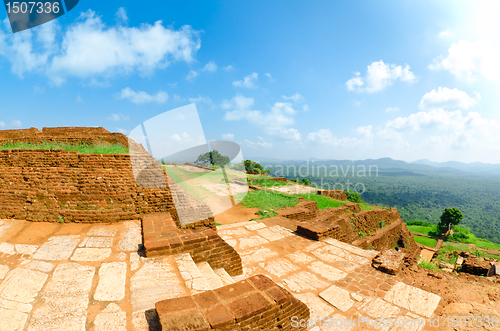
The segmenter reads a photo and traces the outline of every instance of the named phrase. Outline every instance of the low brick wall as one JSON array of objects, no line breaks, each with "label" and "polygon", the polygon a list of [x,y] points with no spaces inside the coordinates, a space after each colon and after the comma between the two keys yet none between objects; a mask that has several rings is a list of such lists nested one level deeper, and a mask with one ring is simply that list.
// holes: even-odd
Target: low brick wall
[{"label": "low brick wall", "polygon": [[[287,182],[287,178],[285,177],[268,177],[270,178],[266,178],[265,180],[281,182]],[[263,180],[261,179],[251,179],[250,181],[252,182],[257,181]]]},{"label": "low brick wall", "polygon": [[326,221],[320,220],[312,220],[314,221],[302,222],[298,224],[296,232],[314,240],[320,240],[324,238],[334,238],[339,240],[338,236],[341,234],[342,230],[338,224],[334,224]]},{"label": "low brick wall", "polygon": [[292,317],[296,316],[300,320],[308,320],[310,315],[309,308],[285,289],[277,285],[265,275],[257,275],[243,281],[214,290],[205,292],[189,297],[176,298],[162,301],[156,303],[156,308],[163,331],[186,330],[198,331],[215,330],[281,330],[307,330],[306,327],[296,327],[292,322]]},{"label": "low brick wall", "polygon": [[304,200],[300,197],[301,201],[294,207],[288,207],[277,211],[279,216],[299,221],[301,222],[310,220],[316,217],[318,217],[319,213],[318,207],[316,202],[312,201]]},{"label": "low brick wall", "polygon": [[334,199],[340,201],[347,201],[347,196],[345,191],[341,190],[318,190],[317,194],[320,195]]},{"label": "low brick wall", "polygon": [[346,216],[350,217],[350,221],[353,227],[354,233],[361,233],[365,235],[369,235],[375,233],[380,229],[396,221],[402,220],[397,210],[397,209],[388,210],[384,209],[373,209],[371,210],[366,210],[360,211],[356,213],[350,214],[346,214]]},{"label": "low brick wall", "polygon": [[241,259],[237,252],[219,236],[215,230],[208,227],[203,227],[192,229],[182,230],[178,228],[169,213],[153,213],[155,214],[145,215],[142,220],[143,238],[146,256],[150,257],[183,253],[189,253],[195,262],[208,262],[213,269],[224,268],[229,274],[233,276],[242,274],[242,264]]},{"label": "low brick wall", "polygon": [[[0,218],[13,218],[34,221],[69,222],[113,222],[122,220],[137,219],[140,214],[172,210],[174,206],[165,171],[147,154],[132,154],[133,160],[129,154],[112,155],[82,154],[59,150],[0,150]],[[132,161],[140,167],[134,172]],[[137,185],[138,181],[147,185]]]},{"label": "low brick wall", "polygon": [[364,249],[371,248],[376,250],[383,251],[394,248],[395,246],[399,246],[401,250],[405,252],[409,256],[416,259],[420,254],[420,248],[408,230],[406,225],[400,218],[389,225],[377,231],[377,232],[366,238],[355,241],[353,244]]}]

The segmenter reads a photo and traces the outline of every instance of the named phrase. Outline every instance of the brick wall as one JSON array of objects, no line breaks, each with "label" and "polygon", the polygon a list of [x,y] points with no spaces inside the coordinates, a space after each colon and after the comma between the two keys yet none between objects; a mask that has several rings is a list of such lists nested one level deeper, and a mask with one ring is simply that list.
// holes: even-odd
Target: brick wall
[{"label": "brick wall", "polygon": [[[166,181],[166,174],[150,156],[145,154],[130,155],[121,154],[117,155],[108,154],[104,155],[84,154],[59,150],[0,150],[0,218],[15,218],[33,221],[76,222],[111,222],[136,218],[141,214],[171,210],[174,206],[172,196]],[[141,164],[135,172],[131,166],[134,160]],[[136,182],[149,183],[149,187],[139,186]]]},{"label": "brick wall", "polygon": [[218,330],[222,331],[237,330],[307,330],[307,327],[296,326],[292,321],[292,317],[296,316],[298,320],[308,320],[310,315],[309,308],[285,289],[277,285],[265,275],[257,275],[243,281],[214,290],[205,292],[188,297],[177,298],[156,302],[156,308],[163,331],[184,330]]},{"label": "brick wall", "polygon": [[13,130],[0,130],[0,145],[6,142],[29,142],[33,143],[48,142],[80,143],[84,143],[89,145],[104,144],[120,144],[125,147],[128,147],[128,138],[124,135],[120,133],[111,133],[107,130],[101,127],[96,128],[86,127],[58,127],[54,128],[43,128],[41,131],[36,128]]},{"label": "brick wall", "polygon": [[329,197],[336,200],[341,201],[347,201],[347,196],[345,191],[341,190],[318,190],[317,194],[324,196]]},{"label": "brick wall", "polygon": [[288,207],[277,211],[279,216],[303,222],[312,219],[319,216],[319,210],[317,206],[317,203],[313,201],[305,200],[302,198],[298,198],[302,200],[294,207]]},{"label": "brick wall", "polygon": [[183,253],[189,253],[195,262],[208,262],[213,269],[223,268],[232,276],[242,274],[242,264],[241,259],[237,252],[219,236],[215,230],[208,227],[200,227],[192,229],[182,230],[178,228],[169,213],[156,213],[143,216],[142,222],[143,238],[146,256],[150,257]]}]

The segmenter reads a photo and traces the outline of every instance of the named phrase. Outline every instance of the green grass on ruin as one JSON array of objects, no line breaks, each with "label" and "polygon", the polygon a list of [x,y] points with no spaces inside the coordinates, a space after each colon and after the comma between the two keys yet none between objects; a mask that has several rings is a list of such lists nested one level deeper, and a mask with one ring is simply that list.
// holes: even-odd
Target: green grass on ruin
[{"label": "green grass on ruin", "polygon": [[0,146],[0,150],[24,149],[27,150],[55,150],[74,151],[78,152],[82,154],[124,154],[129,153],[129,149],[124,147],[120,144],[106,145],[90,145],[81,143],[79,144],[72,144],[56,142],[29,143],[25,142],[8,142]]}]

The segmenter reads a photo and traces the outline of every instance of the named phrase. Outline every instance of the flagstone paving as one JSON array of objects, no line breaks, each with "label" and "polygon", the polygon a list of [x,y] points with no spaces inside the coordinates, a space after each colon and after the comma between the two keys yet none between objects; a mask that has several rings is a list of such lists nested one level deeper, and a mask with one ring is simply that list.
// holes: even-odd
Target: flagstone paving
[{"label": "flagstone paving", "polygon": [[[398,277],[381,273],[370,266],[371,258],[378,252],[365,250],[331,239],[320,242],[312,241],[295,234],[290,230],[267,220],[247,222],[218,226],[218,234],[237,250],[242,259],[244,275],[231,277],[222,269],[212,270],[207,263],[195,264],[187,254],[146,259],[139,250],[142,243],[140,221],[132,221],[116,224],[89,225],[69,224],[50,224],[44,232],[39,230],[42,225],[22,221],[0,220],[0,331],[30,330],[96,330],[161,330],[155,310],[155,302],[197,293],[261,273],[267,275],[276,283],[286,288],[311,309],[311,318],[343,320],[363,316],[371,318],[418,319],[431,317],[440,300],[439,296],[405,284]],[[410,328],[389,327],[384,330],[422,330],[419,326]],[[364,330],[371,329],[357,325],[340,330]],[[312,325],[311,330],[317,331],[330,329]]]}]

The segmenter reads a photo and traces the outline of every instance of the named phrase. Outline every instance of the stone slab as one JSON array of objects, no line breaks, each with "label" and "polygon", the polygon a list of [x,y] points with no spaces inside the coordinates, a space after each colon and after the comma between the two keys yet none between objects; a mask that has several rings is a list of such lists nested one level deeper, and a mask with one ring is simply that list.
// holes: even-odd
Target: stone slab
[{"label": "stone slab", "polygon": [[252,235],[254,236],[244,237],[240,237],[239,240],[239,248],[242,249],[260,246],[269,242],[269,241],[257,235]]},{"label": "stone slab", "polygon": [[16,254],[15,247],[13,244],[9,244],[9,243],[2,242],[1,244],[0,242],[0,253],[4,253],[7,254],[12,255]]},{"label": "stone slab", "polygon": [[28,331],[44,331],[48,330],[55,331],[86,331],[87,310],[89,303],[89,296],[95,271],[95,267],[85,266],[75,263],[64,263],[58,265],[54,271],[51,279],[42,292],[42,305],[34,311],[28,325]]},{"label": "stone slab", "polygon": [[224,286],[224,284],[220,277],[219,277],[211,267],[208,262],[201,262],[197,264],[198,268],[210,287],[212,289],[216,289]]},{"label": "stone slab", "polygon": [[112,262],[110,263],[103,263],[99,269],[99,281],[94,295],[94,299],[98,301],[120,301],[124,299],[125,295],[125,288],[127,265],[125,262]]},{"label": "stone slab", "polygon": [[327,287],[329,284],[319,279],[313,274],[309,272],[305,271],[300,271],[290,276],[283,280],[283,284],[286,288],[295,293],[306,292],[304,291],[322,289]]},{"label": "stone slab", "polygon": [[72,261],[90,261],[88,262],[102,261],[109,257],[111,253],[111,248],[77,248],[71,258]]},{"label": "stone slab", "polygon": [[256,231],[262,237],[266,239],[271,242],[272,241],[281,240],[279,239],[284,239],[285,237],[279,233],[273,231],[269,228],[263,228]]},{"label": "stone slab", "polygon": [[135,222],[131,221],[127,222],[124,222],[127,228],[122,232],[122,238],[119,244],[119,248],[124,251],[138,251],[140,246],[142,243],[142,239],[141,226]]},{"label": "stone slab", "polygon": [[8,266],[4,265],[0,265],[0,280],[5,278],[5,277],[9,271],[11,269]]},{"label": "stone slab", "polygon": [[246,228],[249,230],[256,230],[261,229],[267,227],[265,224],[257,222],[251,222],[251,224],[247,225],[245,225],[245,229]]},{"label": "stone slab", "polygon": [[370,317],[375,318],[392,318],[396,316],[400,313],[400,309],[397,307],[385,301],[380,298],[372,299],[373,298],[368,298],[357,308],[362,312]]},{"label": "stone slab", "polygon": [[431,317],[438,304],[441,299],[441,297],[437,295],[412,286],[399,282],[398,282],[385,294],[384,298],[385,300],[419,315],[427,317]]},{"label": "stone slab", "polygon": [[15,248],[18,253],[23,254],[32,254],[39,248],[37,247],[39,246],[35,245],[16,244],[15,243]]},{"label": "stone slab", "polygon": [[64,260],[69,259],[79,242],[80,241],[79,236],[53,236],[44,244],[37,250],[33,257],[34,259],[43,260],[55,261],[56,260]]},{"label": "stone slab", "polygon": [[96,248],[105,248],[112,247],[113,243],[113,238],[107,237],[87,237],[83,239],[82,243],[80,243],[79,247]]},{"label": "stone slab", "polygon": [[97,315],[94,321],[95,331],[127,331],[126,324],[127,324],[126,317],[126,312],[122,310],[114,303],[110,303],[106,308]]},{"label": "stone slab", "polygon": [[28,318],[28,314],[14,310],[0,308],[0,331],[20,331],[24,330],[24,327]]},{"label": "stone slab", "polygon": [[41,272],[20,268],[16,268],[9,272],[0,286],[0,298],[23,303],[28,303],[33,302],[47,279],[48,275]]},{"label": "stone slab", "polygon": [[365,250],[361,248],[342,242],[337,240],[333,238],[326,238],[322,240],[322,241],[334,246],[335,246],[344,250],[364,257],[371,260],[372,259],[379,253],[379,251],[373,250]]},{"label": "stone slab", "polygon": [[154,309],[156,302],[164,300],[188,295],[183,283],[184,281],[177,274],[175,264],[172,257],[157,259],[147,259],[144,264],[130,279],[131,301],[134,312],[143,312],[150,309]]},{"label": "stone slab", "polygon": [[8,309],[17,311],[25,313],[30,313],[33,308],[33,304],[22,303],[5,299],[0,298],[0,308]]},{"label": "stone slab", "polygon": [[316,261],[311,263],[308,267],[311,271],[324,278],[329,280],[330,281],[337,281],[342,279],[346,277],[347,273],[339,269],[333,267],[324,263],[319,261]]},{"label": "stone slab", "polygon": [[278,253],[271,250],[271,249],[264,247],[260,248],[259,248],[247,251],[243,253],[239,252],[243,263],[243,265],[248,265],[264,261],[264,260],[278,256]]},{"label": "stone slab", "polygon": [[115,235],[117,231],[116,229],[112,229],[106,226],[95,226],[91,228],[87,233],[88,236],[96,236],[111,237],[115,236]]},{"label": "stone slab", "polygon": [[296,294],[295,297],[304,303],[310,310],[310,319],[322,319],[326,316],[328,316],[335,311],[333,307],[326,303],[316,295],[312,293],[307,293],[303,294]]},{"label": "stone slab", "polygon": [[350,298],[350,294],[348,291],[333,285],[328,288],[319,294],[319,296],[336,308],[343,312],[347,311],[354,305],[354,301]]},{"label": "stone slab", "polygon": [[298,267],[292,263],[292,262],[285,258],[281,258],[277,259],[274,259],[265,263],[260,263],[260,266],[264,268],[267,272],[275,276],[280,277],[284,276],[285,275],[298,269]]},{"label": "stone slab", "polygon": [[47,273],[52,271],[54,267],[55,266],[51,263],[43,261],[35,260],[33,260],[26,265],[25,268],[33,270],[35,270]]}]

